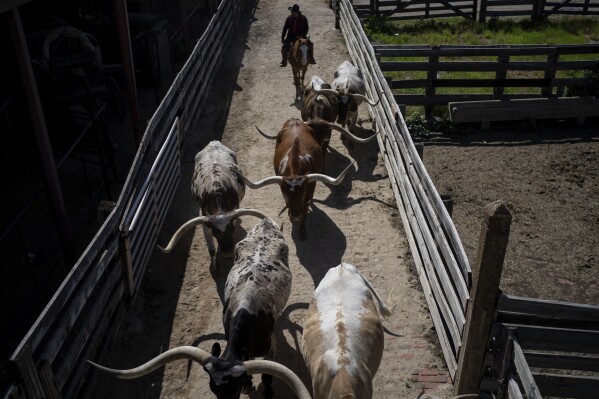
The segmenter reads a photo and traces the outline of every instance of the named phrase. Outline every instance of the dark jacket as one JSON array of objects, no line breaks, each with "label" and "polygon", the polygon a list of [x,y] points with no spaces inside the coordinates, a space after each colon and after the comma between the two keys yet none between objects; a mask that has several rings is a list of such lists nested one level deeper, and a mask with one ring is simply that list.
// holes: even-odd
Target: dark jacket
[{"label": "dark jacket", "polygon": [[281,37],[281,41],[292,42],[296,40],[298,36],[306,36],[309,30],[308,20],[303,14],[299,13],[297,17],[291,15],[287,17],[283,29]]}]

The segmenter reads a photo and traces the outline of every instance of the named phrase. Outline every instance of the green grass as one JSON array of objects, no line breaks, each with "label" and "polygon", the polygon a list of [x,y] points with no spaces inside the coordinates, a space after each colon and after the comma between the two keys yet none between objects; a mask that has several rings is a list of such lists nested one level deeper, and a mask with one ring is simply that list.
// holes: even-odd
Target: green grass
[{"label": "green grass", "polygon": [[551,20],[532,21],[528,19],[492,19],[486,23],[477,22],[457,17],[453,18],[420,20],[414,21],[391,21],[384,18],[370,17],[365,24],[365,30],[372,42],[383,44],[396,44],[400,45],[415,44],[438,45],[459,44],[470,45],[509,44],[581,44],[599,40],[599,19],[595,19],[579,17],[564,17]]},{"label": "green grass", "polygon": [[[525,45],[542,44],[546,45],[559,44],[585,44],[599,41],[599,18],[565,17],[559,16],[555,18],[533,21],[529,18],[515,19],[492,19],[484,23],[464,19],[460,17],[407,21],[392,21],[384,17],[371,17],[364,23],[365,30],[371,41],[378,44],[413,45]],[[495,72],[440,72],[437,78],[452,79],[494,79]],[[462,94],[477,93],[492,93],[493,88],[437,88],[435,93],[442,94],[458,93]],[[388,72],[384,74],[400,80],[426,79],[426,72],[412,71]],[[509,71],[507,78],[543,78],[543,72]],[[540,88],[519,88],[505,88],[505,94],[525,93],[539,94]],[[562,55],[559,60],[596,60],[596,55],[590,54],[581,55]],[[546,61],[546,56],[529,57],[511,57],[510,61]],[[427,62],[427,58],[409,57],[395,59],[404,62]],[[424,89],[401,89],[401,94],[424,94]],[[496,57],[473,57],[469,60],[478,61],[492,60],[496,62]],[[408,107],[408,115],[420,112],[421,107]],[[568,71],[557,71],[557,77],[565,77]],[[458,60],[443,56],[439,61],[449,61]],[[459,61],[465,61],[469,58],[460,57]],[[394,60],[392,57],[384,60]]]}]

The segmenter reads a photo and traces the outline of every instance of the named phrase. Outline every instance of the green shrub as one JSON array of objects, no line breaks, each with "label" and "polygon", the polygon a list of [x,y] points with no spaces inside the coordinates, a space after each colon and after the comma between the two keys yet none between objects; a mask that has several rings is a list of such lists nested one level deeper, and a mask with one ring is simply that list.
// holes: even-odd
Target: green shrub
[{"label": "green shrub", "polygon": [[588,70],[584,71],[582,75],[591,81],[588,86],[570,86],[566,87],[565,94],[567,96],[599,96],[599,63],[596,63],[593,67]]},{"label": "green shrub", "polygon": [[376,15],[370,15],[367,19],[364,24],[364,28],[367,34],[387,34],[392,35],[396,31],[395,27],[388,16],[383,14]]}]

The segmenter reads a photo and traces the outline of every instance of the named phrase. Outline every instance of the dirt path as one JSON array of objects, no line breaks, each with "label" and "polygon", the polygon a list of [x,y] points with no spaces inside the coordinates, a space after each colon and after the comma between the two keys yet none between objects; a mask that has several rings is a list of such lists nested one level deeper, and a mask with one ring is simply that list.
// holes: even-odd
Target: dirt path
[{"label": "dirt path", "polygon": [[[350,154],[342,144],[338,134],[333,134],[325,165],[329,174],[336,175],[354,160],[358,168],[349,174],[341,186],[331,187],[318,183],[313,208],[307,222],[308,239],[300,242],[285,213],[278,215],[285,204],[277,185],[247,192],[242,206],[256,208],[266,213],[284,228],[284,234],[290,249],[289,261],[293,276],[293,287],[286,311],[277,326],[277,360],[294,370],[309,388],[310,380],[299,349],[302,320],[314,289],[327,270],[343,261],[357,266],[388,302],[396,306],[394,315],[384,323],[387,330],[384,357],[375,381],[375,398],[415,398],[424,392],[423,397],[446,398],[451,390],[424,299],[411,267],[411,256],[376,142],[357,146]],[[260,1],[254,10],[247,10],[212,92],[207,111],[198,126],[189,136],[183,163],[182,180],[159,239],[162,244],[184,222],[197,215],[198,209],[190,194],[190,182],[195,154],[210,140],[219,139],[236,152],[242,169],[251,180],[273,174],[272,161],[274,143],[257,134],[254,125],[274,134],[289,117],[299,117],[300,103],[294,102],[291,68],[279,68],[280,29],[291,5],[274,0]],[[229,265],[224,263],[223,272],[211,277],[209,270],[209,257],[200,228],[194,234],[189,232],[170,255],[154,252],[140,292],[132,309],[127,313],[123,328],[106,362],[109,366],[125,368],[135,366],[169,348],[181,345],[195,345],[208,351],[216,340],[225,345],[221,316],[223,287]],[[124,381],[102,376],[95,397],[158,398],[212,398],[205,372],[198,366],[179,361],[138,380]],[[323,0],[308,0],[299,4],[309,20],[318,64],[308,69],[308,80],[314,73],[331,82],[336,67],[349,57],[341,33],[335,30],[333,13]],[[276,398],[292,398],[291,392],[277,381],[274,387]],[[240,237],[256,223],[256,219],[243,219],[239,233]],[[254,377],[257,390],[250,397],[261,397],[259,378]],[[371,125],[366,121],[357,133],[366,135]],[[367,112],[363,109],[360,116],[367,120]]]}]

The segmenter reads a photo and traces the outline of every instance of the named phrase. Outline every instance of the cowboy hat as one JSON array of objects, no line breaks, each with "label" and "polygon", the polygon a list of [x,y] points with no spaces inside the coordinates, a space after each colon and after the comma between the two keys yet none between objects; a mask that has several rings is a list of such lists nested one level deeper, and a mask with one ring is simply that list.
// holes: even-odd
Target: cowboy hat
[{"label": "cowboy hat", "polygon": [[292,11],[293,12],[300,12],[299,5],[295,4],[293,6],[289,7],[288,6],[288,10]]}]

